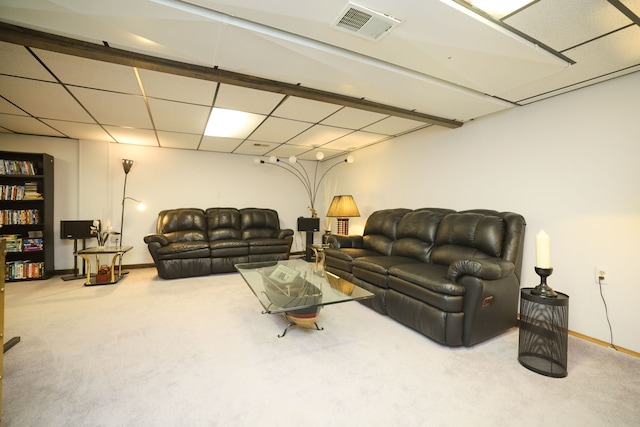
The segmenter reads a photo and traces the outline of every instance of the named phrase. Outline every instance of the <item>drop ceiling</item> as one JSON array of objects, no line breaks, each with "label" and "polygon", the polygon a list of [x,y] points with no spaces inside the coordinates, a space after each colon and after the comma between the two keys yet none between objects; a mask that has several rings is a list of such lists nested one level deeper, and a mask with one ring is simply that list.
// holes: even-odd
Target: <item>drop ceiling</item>
[{"label": "drop ceiling", "polygon": [[[640,70],[640,0],[538,0],[510,14],[495,18],[463,1],[362,0],[356,4],[399,23],[375,42],[332,26],[349,5],[347,0],[325,0],[321,2],[237,0],[221,1],[199,0],[112,0],[106,3],[77,0],[0,0],[0,132],[248,155],[289,157],[313,160],[319,150],[328,159],[429,126],[455,128],[469,121],[511,108],[516,108]],[[244,138],[211,137],[203,134],[212,107],[237,110],[260,115],[257,127]]]}]

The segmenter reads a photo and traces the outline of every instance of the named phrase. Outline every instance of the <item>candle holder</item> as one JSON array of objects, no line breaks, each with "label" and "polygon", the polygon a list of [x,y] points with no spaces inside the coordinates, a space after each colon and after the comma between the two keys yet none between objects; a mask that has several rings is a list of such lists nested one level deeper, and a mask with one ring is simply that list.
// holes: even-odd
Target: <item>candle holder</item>
[{"label": "candle holder", "polygon": [[535,267],[535,272],[540,276],[541,280],[540,284],[531,290],[531,294],[546,297],[557,297],[557,293],[553,289],[547,285],[547,277],[552,274],[553,268],[543,268]]}]

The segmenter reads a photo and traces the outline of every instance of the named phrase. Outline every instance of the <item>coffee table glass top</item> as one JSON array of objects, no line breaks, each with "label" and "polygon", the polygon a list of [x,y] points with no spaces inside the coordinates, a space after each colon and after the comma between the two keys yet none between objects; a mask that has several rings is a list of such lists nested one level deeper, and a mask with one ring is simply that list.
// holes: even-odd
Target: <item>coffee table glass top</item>
[{"label": "coffee table glass top", "polygon": [[264,308],[266,313],[275,314],[345,302],[359,300],[373,297],[372,293],[327,271],[303,260],[297,259],[280,261],[235,264],[235,266]]}]

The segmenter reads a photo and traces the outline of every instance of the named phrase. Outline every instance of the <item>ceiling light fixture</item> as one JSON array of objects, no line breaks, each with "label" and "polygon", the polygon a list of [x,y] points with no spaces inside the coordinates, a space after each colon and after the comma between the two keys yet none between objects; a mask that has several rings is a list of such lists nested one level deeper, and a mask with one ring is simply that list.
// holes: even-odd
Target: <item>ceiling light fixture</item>
[{"label": "ceiling light fixture", "polygon": [[274,156],[270,156],[267,161],[258,158],[254,159],[254,164],[265,164],[280,167],[296,177],[304,186],[310,201],[310,210],[313,218],[318,216],[315,207],[316,195],[321,183],[329,171],[342,163],[354,163],[354,157],[350,155],[330,166],[318,180],[318,166],[320,162],[324,157],[323,153],[319,152],[315,154],[317,160],[312,178],[302,164],[300,164],[295,156],[291,156],[285,161]]},{"label": "ceiling light fixture", "polygon": [[247,138],[266,117],[262,115],[233,110],[217,108],[213,108],[206,126],[204,134],[207,136],[235,138]]},{"label": "ceiling light fixture", "polygon": [[467,3],[487,13],[493,17],[499,19],[510,14],[533,2],[535,0],[467,0]]}]

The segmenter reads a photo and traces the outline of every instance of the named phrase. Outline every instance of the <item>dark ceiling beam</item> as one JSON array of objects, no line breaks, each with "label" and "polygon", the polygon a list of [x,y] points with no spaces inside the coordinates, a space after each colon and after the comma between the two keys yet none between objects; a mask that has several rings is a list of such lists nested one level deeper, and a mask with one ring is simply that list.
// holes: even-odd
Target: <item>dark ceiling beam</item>
[{"label": "dark ceiling beam", "polygon": [[0,22],[0,41],[101,61],[177,75],[249,88],[314,100],[407,119],[450,128],[462,127],[462,122],[430,115],[366,100],[301,86],[224,70],[214,67],[206,67],[128,51],[48,33]]},{"label": "dark ceiling beam", "polygon": [[630,19],[634,24],[639,25],[640,25],[640,16],[639,16],[621,2],[622,1],[616,0],[608,0],[609,3],[615,7],[622,13]]}]

